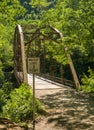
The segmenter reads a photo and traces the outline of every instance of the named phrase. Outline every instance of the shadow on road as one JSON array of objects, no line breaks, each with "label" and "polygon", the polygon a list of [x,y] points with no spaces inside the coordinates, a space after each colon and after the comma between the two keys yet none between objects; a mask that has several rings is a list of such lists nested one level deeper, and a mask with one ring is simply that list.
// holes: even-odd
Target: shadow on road
[{"label": "shadow on road", "polygon": [[44,105],[48,108],[50,114],[49,115],[48,119],[48,123],[53,123],[53,121],[56,126],[62,127],[62,129],[71,130],[84,130],[82,129],[89,130],[94,130],[94,95],[85,94],[81,92],[78,92],[73,89],[70,88],[68,89],[69,88],[65,89],[57,90],[51,93],[40,97],[40,99]]}]

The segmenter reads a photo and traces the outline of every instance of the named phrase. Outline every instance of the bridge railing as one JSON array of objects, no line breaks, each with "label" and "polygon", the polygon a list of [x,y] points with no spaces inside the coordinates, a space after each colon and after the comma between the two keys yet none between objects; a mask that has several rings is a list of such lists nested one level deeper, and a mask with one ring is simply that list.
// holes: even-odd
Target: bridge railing
[{"label": "bridge railing", "polygon": [[49,75],[50,74],[45,74],[41,73],[39,74],[38,75],[38,76],[51,80],[55,82],[57,82],[61,84],[66,85],[71,87],[75,86],[74,82],[73,82],[70,80],[64,79],[66,78],[61,78]]}]

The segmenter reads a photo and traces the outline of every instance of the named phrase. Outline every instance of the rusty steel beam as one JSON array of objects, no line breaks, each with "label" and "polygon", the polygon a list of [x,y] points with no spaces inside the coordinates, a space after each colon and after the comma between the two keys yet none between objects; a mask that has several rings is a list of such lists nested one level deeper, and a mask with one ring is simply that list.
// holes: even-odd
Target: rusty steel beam
[{"label": "rusty steel beam", "polygon": [[[13,46],[14,52],[14,70],[15,76],[18,82],[18,84],[22,84],[20,83],[24,82],[28,83],[27,77],[27,73],[26,60],[25,52],[24,43],[24,38],[22,29],[20,25],[17,25],[15,29],[14,38],[14,48]],[[20,66],[22,66],[22,72],[20,72],[18,70],[18,66],[22,65]],[[19,63],[18,61],[20,57],[22,63]],[[18,55],[19,52],[21,52],[21,55]],[[20,44],[20,48],[18,47]],[[19,74],[21,73],[21,75]]]},{"label": "rusty steel beam", "polygon": [[[69,65],[72,73],[75,84],[76,88],[79,89],[80,89],[80,84],[76,71],[71,57],[67,50],[68,50],[68,46],[67,48],[66,45],[64,49],[67,54],[67,57],[69,61]],[[50,27],[60,35],[62,41],[63,43],[63,38],[64,40],[63,35],[58,29],[57,29],[51,26]]]},{"label": "rusty steel beam", "polygon": [[22,55],[22,61],[23,75],[23,82],[29,83],[28,82],[27,77],[27,73],[26,60],[25,52],[24,43],[24,38],[22,29],[20,25],[17,25],[20,38],[21,50],[21,55],[22,53],[21,57]]}]

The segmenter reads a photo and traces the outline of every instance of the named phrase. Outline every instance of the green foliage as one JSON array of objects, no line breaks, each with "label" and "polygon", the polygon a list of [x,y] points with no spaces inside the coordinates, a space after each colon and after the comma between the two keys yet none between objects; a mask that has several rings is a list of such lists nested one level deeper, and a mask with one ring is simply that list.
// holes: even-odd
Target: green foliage
[{"label": "green foliage", "polygon": [[14,26],[16,22],[17,16],[18,18],[18,12],[20,15],[21,11],[20,13],[21,9],[21,5],[20,7],[19,2],[18,0],[9,1],[11,0],[3,0],[1,1],[0,2],[0,87],[2,87],[4,83],[5,82],[6,82],[8,81],[5,81],[5,79],[4,75],[4,71],[9,71],[10,69],[11,67],[12,69],[13,63],[13,50],[12,46],[13,40]]},{"label": "green foliage", "polygon": [[8,44],[3,43],[1,46],[0,50],[1,56],[0,54],[0,59],[2,63],[3,67],[3,69],[7,69],[8,67],[12,67],[13,65],[12,57],[13,55],[12,49],[10,45]]},{"label": "green foliage", "polygon": [[86,92],[94,92],[94,73],[93,72],[89,67],[88,74],[89,72],[89,76],[88,76],[84,74],[84,77],[82,79],[83,86],[81,86],[82,90]]},{"label": "green foliage", "polygon": [[4,81],[4,74],[2,70],[2,62],[0,62],[0,87],[1,87]]},{"label": "green foliage", "polygon": [[15,23],[15,22],[18,18],[23,16],[25,12],[25,10],[20,4],[19,0],[12,0],[14,1],[6,0],[7,1],[2,0],[1,2],[0,0],[0,7],[1,5],[0,12],[0,22],[4,24],[5,26],[6,24],[9,25]]},{"label": "green foliage", "polygon": [[3,90],[1,88],[0,91],[0,116],[2,112],[2,107],[6,104],[7,96]]},{"label": "green foliage", "polygon": [[8,81],[5,80],[4,71],[9,71],[9,68],[12,68],[13,64],[13,59],[12,61],[13,56],[13,52],[11,42],[12,37],[11,39],[12,36],[10,36],[11,29],[6,30],[8,29],[2,24],[0,24],[0,87],[2,87],[5,81],[5,83]]},{"label": "green foliage", "polygon": [[[10,98],[11,99],[7,100],[6,104],[3,108],[3,117],[5,117],[9,118],[14,121],[17,122],[24,121],[30,119],[32,119],[33,108],[32,103],[32,92],[30,87],[23,83],[20,87],[21,88],[15,89],[10,93]],[[42,108],[40,103],[36,98],[36,114],[42,111]]]},{"label": "green foliage", "polygon": [[[13,84],[11,82],[7,81],[5,81],[5,76],[4,78],[1,74],[0,77],[0,115],[2,115],[3,110],[2,109],[4,105],[6,105],[8,99],[9,101],[10,97],[11,96],[9,96],[11,91],[14,89]],[[2,77],[2,81],[1,79]],[[3,72],[2,73],[3,75]]]},{"label": "green foliage", "polygon": [[3,83],[2,87],[1,87],[5,94],[9,96],[10,92],[14,89],[12,82],[7,81]]},{"label": "green foliage", "polygon": [[[64,35],[63,44],[69,48],[69,53],[73,54],[74,65],[76,66],[76,70],[79,76],[80,77],[81,77],[83,72],[87,71],[88,66],[92,66],[92,65],[94,61],[94,32],[93,34],[94,26],[94,15],[93,17],[94,11],[94,4],[93,0],[85,0],[87,1],[81,0],[53,0],[38,0],[40,1],[34,0],[29,0],[29,4],[31,7],[31,12],[28,13],[30,14],[26,16],[29,21],[36,21],[41,25],[49,24],[61,31],[63,34]],[[53,56],[56,61],[61,63],[66,64],[68,63],[64,49],[63,51],[64,45],[61,50],[55,48],[60,48],[56,45],[52,44],[48,44],[48,53],[51,52],[53,53]],[[59,54],[57,53],[58,51],[59,53]],[[25,1],[27,0],[23,0]],[[81,71],[80,69],[81,67]]]},{"label": "green foliage", "polygon": [[49,4],[50,3],[45,0],[37,0],[39,1],[35,0],[32,0],[31,2],[31,6],[37,7],[41,9],[43,8],[41,7],[47,7]]}]

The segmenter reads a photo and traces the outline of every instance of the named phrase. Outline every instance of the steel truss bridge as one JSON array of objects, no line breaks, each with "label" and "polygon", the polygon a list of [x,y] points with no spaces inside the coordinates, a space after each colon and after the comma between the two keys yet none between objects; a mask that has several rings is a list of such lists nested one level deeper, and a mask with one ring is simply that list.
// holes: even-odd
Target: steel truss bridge
[{"label": "steel truss bridge", "polygon": [[[31,73],[28,70],[28,58],[33,57],[40,57],[40,73],[35,74],[37,75],[46,79],[47,79],[63,84],[70,86],[74,86],[79,89],[80,85],[75,69],[70,55],[67,50],[67,47],[63,45],[63,35],[60,31],[53,27],[49,25],[44,26],[40,27],[34,24],[30,24],[32,25],[17,25],[15,29],[14,38],[14,60],[14,73],[16,78],[19,85],[24,82],[28,83],[29,85],[28,74],[29,73]],[[68,80],[64,78],[63,73],[63,64],[59,63],[54,59],[53,54],[53,50],[50,48],[54,47],[56,50],[55,54],[58,55],[60,48],[65,51],[66,55],[66,57],[69,61],[69,66],[73,77],[73,81]],[[59,73],[59,76],[56,75]]]}]

